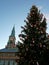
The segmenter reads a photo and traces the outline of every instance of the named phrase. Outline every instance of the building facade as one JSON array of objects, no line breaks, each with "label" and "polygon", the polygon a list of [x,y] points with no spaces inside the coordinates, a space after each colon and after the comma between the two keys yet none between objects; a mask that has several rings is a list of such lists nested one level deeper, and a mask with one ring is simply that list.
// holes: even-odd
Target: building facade
[{"label": "building facade", "polygon": [[0,49],[0,65],[17,65],[16,60],[17,56],[15,55],[18,54],[18,49],[15,43],[16,38],[15,37],[15,27],[13,27],[11,34],[9,37],[9,39],[5,48],[4,49]]}]

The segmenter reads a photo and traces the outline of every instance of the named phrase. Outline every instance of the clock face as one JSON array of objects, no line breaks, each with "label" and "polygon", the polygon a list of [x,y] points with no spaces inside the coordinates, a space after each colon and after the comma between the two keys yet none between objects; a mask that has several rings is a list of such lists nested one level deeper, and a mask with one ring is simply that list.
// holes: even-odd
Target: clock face
[{"label": "clock face", "polygon": [[14,38],[10,38],[11,42],[13,39]]},{"label": "clock face", "polygon": [[13,41],[14,39],[14,37],[10,37],[10,40]]}]

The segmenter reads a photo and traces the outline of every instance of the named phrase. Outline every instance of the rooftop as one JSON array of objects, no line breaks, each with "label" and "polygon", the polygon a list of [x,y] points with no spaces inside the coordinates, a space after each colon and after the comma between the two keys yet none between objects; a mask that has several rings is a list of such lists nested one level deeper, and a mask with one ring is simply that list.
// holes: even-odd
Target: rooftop
[{"label": "rooftop", "polygon": [[4,49],[0,49],[0,52],[18,52],[18,48],[9,49],[5,48]]}]

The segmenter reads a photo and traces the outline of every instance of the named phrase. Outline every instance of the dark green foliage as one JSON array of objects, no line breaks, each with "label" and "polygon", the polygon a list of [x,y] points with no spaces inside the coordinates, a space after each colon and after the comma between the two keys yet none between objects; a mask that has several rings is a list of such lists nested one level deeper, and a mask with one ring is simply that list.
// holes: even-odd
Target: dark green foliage
[{"label": "dark green foliage", "polygon": [[[19,36],[23,44],[18,45],[19,50],[19,54],[18,55],[20,58],[18,64],[19,65],[49,65],[49,57],[48,59],[49,56],[48,57],[47,53],[49,54],[49,52],[46,52],[48,50],[49,51],[47,48],[47,42],[46,29],[47,28],[46,25],[46,19],[47,18],[43,17],[43,13],[42,15],[36,6],[32,6],[31,10],[30,8],[30,13],[28,15],[27,20],[23,21],[27,23],[26,24],[23,28],[23,26],[20,28],[24,29],[22,30],[20,35]],[[47,58],[47,62],[46,60]]]}]

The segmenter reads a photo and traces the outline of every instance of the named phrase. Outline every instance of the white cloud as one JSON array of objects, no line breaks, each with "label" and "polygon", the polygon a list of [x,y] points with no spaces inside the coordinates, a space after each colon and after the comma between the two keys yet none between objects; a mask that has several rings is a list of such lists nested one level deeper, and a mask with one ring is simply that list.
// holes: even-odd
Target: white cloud
[{"label": "white cloud", "polygon": [[43,6],[37,6],[39,10],[42,10],[43,8]]},{"label": "white cloud", "polygon": [[48,23],[49,21],[49,14],[45,14],[45,16],[47,20]]},{"label": "white cloud", "polygon": [[49,21],[49,15],[46,16],[47,21]]},{"label": "white cloud", "polygon": [[[46,12],[46,13],[43,12],[44,14],[43,14],[47,21],[47,22],[49,22],[49,13]],[[40,11],[43,10],[44,7],[43,6],[37,6]],[[47,13],[47,14],[46,13]]]},{"label": "white cloud", "polygon": [[40,10],[44,8],[42,6],[38,6],[39,11]]}]

